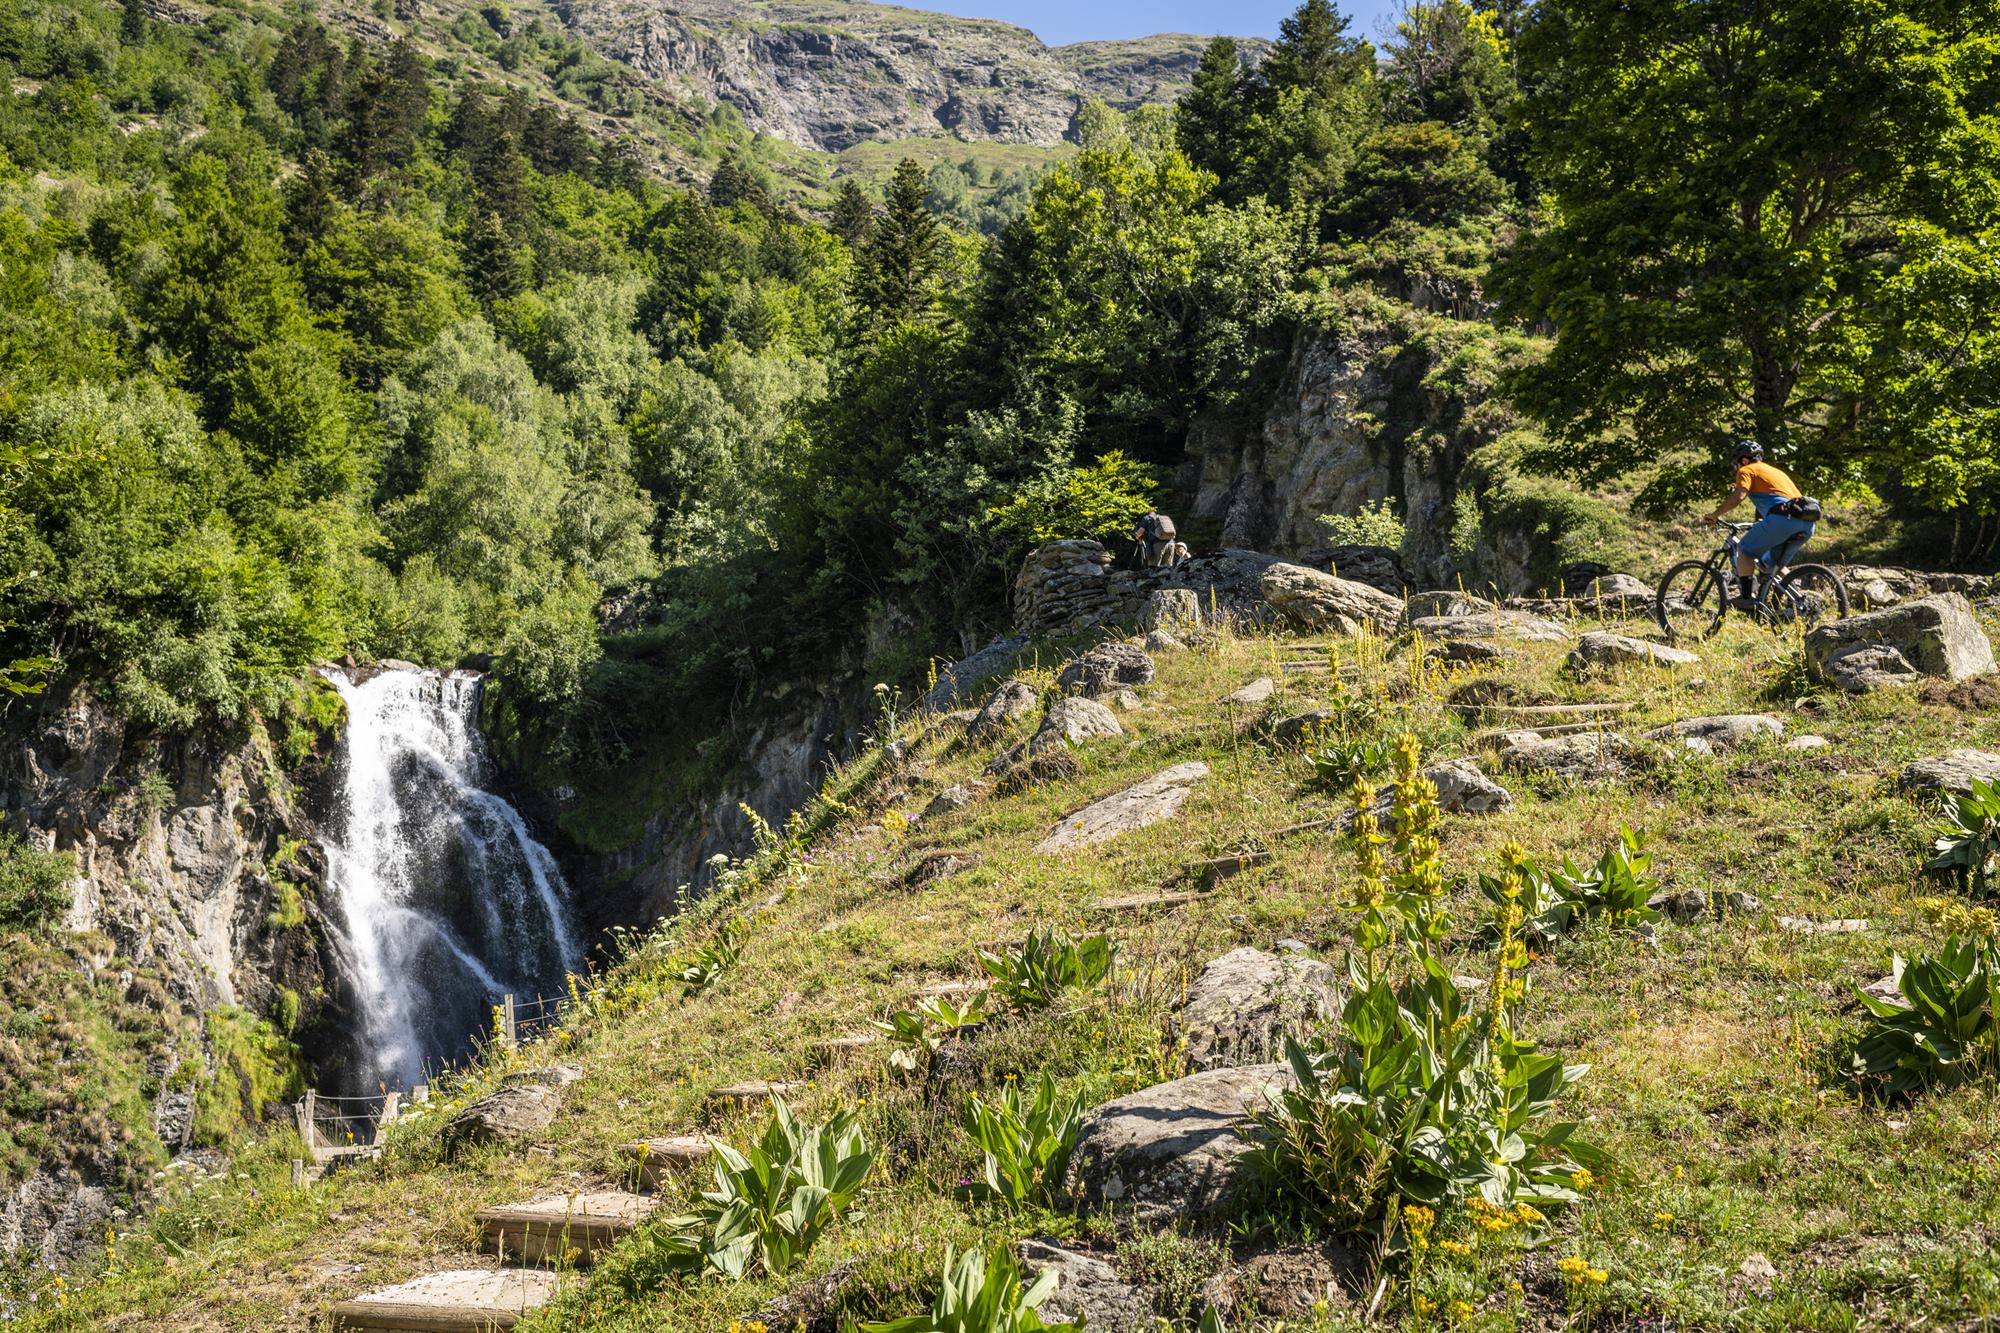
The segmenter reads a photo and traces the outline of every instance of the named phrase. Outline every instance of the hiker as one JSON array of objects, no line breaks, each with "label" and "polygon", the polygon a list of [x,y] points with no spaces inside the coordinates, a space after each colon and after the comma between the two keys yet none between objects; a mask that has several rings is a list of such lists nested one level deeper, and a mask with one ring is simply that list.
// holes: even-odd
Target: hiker
[{"label": "hiker", "polygon": [[1147,513],[1136,522],[1132,537],[1138,548],[1138,558],[1142,568],[1165,568],[1174,565],[1179,547],[1175,525],[1169,516],[1155,511]]},{"label": "hiker", "polygon": [[1755,509],[1759,520],[1743,533],[1735,548],[1735,570],[1739,580],[1738,603],[1745,606],[1755,598],[1754,580],[1759,559],[1781,550],[1786,563],[1812,536],[1821,511],[1817,501],[1807,498],[1786,472],[1765,461],[1763,448],[1756,440],[1742,440],[1731,453],[1736,478],[1731,494],[1703,520],[1713,524],[1748,498]]}]

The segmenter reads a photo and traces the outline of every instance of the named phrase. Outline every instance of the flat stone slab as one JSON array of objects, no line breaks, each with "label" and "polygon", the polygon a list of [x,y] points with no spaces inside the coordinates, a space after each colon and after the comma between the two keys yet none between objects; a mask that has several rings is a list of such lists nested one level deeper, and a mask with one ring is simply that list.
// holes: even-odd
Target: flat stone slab
[{"label": "flat stone slab", "polygon": [[1402,619],[1404,608],[1401,600],[1371,586],[1295,564],[1275,563],[1266,570],[1259,581],[1259,591],[1279,617],[1300,630],[1318,630],[1349,636],[1366,629],[1385,634],[1393,632]]},{"label": "flat stone slab", "polygon": [[2000,782],[2000,753],[1962,749],[1909,763],[1899,774],[1897,785],[1900,790],[1907,792],[1969,792],[1974,781]]},{"label": "flat stone slab", "polygon": [[1242,706],[1254,706],[1263,704],[1271,698],[1277,691],[1276,683],[1269,677],[1259,677],[1228,695],[1228,702]]},{"label": "flat stone slab", "polygon": [[1530,733],[1516,733],[1503,738],[1500,762],[1508,770],[1527,774],[1544,774],[1567,778],[1596,778],[1621,774],[1629,768],[1633,750],[1630,742],[1618,732],[1579,734],[1545,740]]},{"label": "flat stone slab", "polygon": [[664,1136],[633,1141],[625,1145],[624,1153],[637,1161],[640,1187],[649,1190],[656,1190],[678,1173],[691,1169],[712,1155],[714,1145],[704,1136]]},{"label": "flat stone slab", "polygon": [[587,1193],[551,1195],[526,1202],[480,1209],[475,1215],[485,1247],[499,1254],[504,1261],[525,1265],[587,1263],[634,1231],[653,1209],[653,1200],[619,1190]]},{"label": "flat stone slab", "polygon": [[1467,615],[1441,615],[1417,617],[1409,623],[1412,631],[1428,639],[1488,641],[1511,640],[1521,642],[1566,642],[1573,636],[1567,628],[1541,616],[1513,609],[1498,609]]},{"label": "flat stone slab", "polygon": [[1037,852],[1045,854],[1094,845],[1171,817],[1182,808],[1194,784],[1208,776],[1210,769],[1205,763],[1194,761],[1175,765],[1130,788],[1100,800],[1062,819],[1036,847]]},{"label": "flat stone slab", "polygon": [[1795,934],[1809,935],[1857,933],[1869,930],[1872,924],[1868,919],[1842,919],[1820,920],[1787,916],[1778,916],[1775,923],[1782,929]]},{"label": "flat stone slab", "polygon": [[1681,741],[1698,739],[1717,749],[1733,748],[1762,736],[1781,737],[1786,729],[1783,719],[1769,714],[1750,715],[1719,715],[1681,720],[1646,733],[1647,739],[1663,742]]},{"label": "flat stone slab", "polygon": [[335,1305],[331,1315],[334,1329],[372,1330],[376,1333],[486,1333],[513,1328],[528,1312],[545,1305],[556,1296],[563,1281],[562,1275],[547,1270],[509,1269],[501,1270],[465,1270],[438,1272]]},{"label": "flat stone slab", "polygon": [[1111,915],[1139,914],[1155,910],[1166,910],[1196,901],[1205,896],[1201,891],[1183,891],[1133,895],[1109,898],[1094,899],[1085,905],[1090,913]]},{"label": "flat stone slab", "polygon": [[732,1103],[741,1106],[746,1106],[788,1095],[795,1091],[798,1085],[785,1082],[747,1081],[711,1090],[707,1095],[707,1100],[712,1104]]}]

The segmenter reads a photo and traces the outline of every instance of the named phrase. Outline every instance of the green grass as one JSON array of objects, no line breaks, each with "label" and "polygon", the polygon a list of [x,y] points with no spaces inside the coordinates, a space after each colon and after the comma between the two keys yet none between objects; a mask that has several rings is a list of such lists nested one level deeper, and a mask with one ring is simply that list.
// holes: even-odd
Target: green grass
[{"label": "green grass", "polygon": [[[839,775],[832,795],[851,813],[828,818],[797,881],[768,909],[769,882],[708,902],[604,979],[570,1034],[514,1060],[577,1059],[586,1070],[541,1152],[440,1160],[435,1125],[505,1070],[480,1069],[397,1132],[382,1162],[295,1194],[281,1183],[282,1137],[181,1199],[121,1243],[116,1277],[79,1277],[64,1311],[39,1315],[32,1328],[306,1329],[332,1301],[459,1261],[472,1250],[474,1210],[547,1190],[625,1179],[618,1144],[637,1135],[708,1131],[742,1141],[755,1125],[705,1106],[709,1088],[752,1077],[803,1081],[802,1115],[858,1105],[881,1160],[865,1211],[821,1244],[788,1286],[855,1264],[841,1313],[875,1319],[921,1308],[947,1247],[1038,1233],[1077,1236],[1169,1291],[1162,1314],[1184,1321],[1199,1282],[1234,1246],[1234,1238],[1126,1234],[1111,1219],[1003,1213],[956,1196],[977,1161],[954,1116],[959,1097],[1048,1072],[1092,1104],[1177,1072],[1160,1021],[1202,963],[1229,948],[1295,935],[1337,962],[1348,940],[1349,848],[1330,836],[1271,837],[1272,830],[1342,808],[1342,796],[1317,787],[1304,757],[1237,734],[1222,696],[1294,654],[1294,644],[1249,636],[1163,656],[1143,710],[1119,715],[1131,735],[1086,746],[1079,777],[981,801],[900,835],[887,811],[919,812],[938,788],[977,776],[992,751],[965,752],[949,724],[911,729],[921,779],[901,778],[874,758]],[[1451,1278],[1479,1297],[1471,1327],[1557,1326],[1566,1314],[1555,1259],[1576,1253],[1608,1274],[1593,1300],[1597,1323],[1743,1329],[1968,1326],[1999,1311],[2000,1093],[1979,1085],[1885,1109],[1862,1104],[1839,1074],[1860,1024],[1850,989],[1938,938],[1916,901],[1947,890],[1917,874],[1929,812],[1891,787],[1904,761],[1957,746],[2000,747],[2000,716],[1959,710],[1918,690],[1854,700],[1799,688],[1795,645],[1734,622],[1683,675],[1636,667],[1578,679],[1563,668],[1561,646],[1522,646],[1501,675],[1524,699],[1631,701],[1626,734],[1699,713],[1772,710],[1834,742],[1816,753],[1759,744],[1717,758],[1663,757],[1631,778],[1600,787],[1506,778],[1517,806],[1490,819],[1447,818],[1444,850],[1461,924],[1454,969],[1481,974],[1489,963],[1473,932],[1484,911],[1473,878],[1513,838],[1539,858],[1593,859],[1628,824],[1650,832],[1655,872],[1669,888],[1744,889],[1763,900],[1760,913],[1660,929],[1657,948],[1593,926],[1534,959],[1525,1028],[1549,1049],[1594,1067],[1568,1108],[1618,1165],[1584,1206],[1554,1218],[1546,1245],[1476,1251]],[[823,1060],[811,1043],[865,1028],[933,981],[977,975],[972,949],[1046,926],[1113,929],[1123,951],[1114,983],[1064,1011],[991,1024],[934,1095],[885,1071],[878,1047]],[[783,1292],[777,1282],[660,1283],[641,1238],[616,1250],[563,1304],[524,1323],[525,1330],[725,1329]],[[1058,859],[1031,850],[1054,821],[1081,804],[1190,757],[1214,768],[1179,819]],[[1471,730],[1440,696],[1469,682],[1416,683],[1402,649],[1377,642],[1342,646],[1444,759],[1465,751]],[[1188,907],[1152,918],[1102,921],[1085,913],[1089,900],[1163,885],[1191,861],[1259,842],[1274,855]],[[672,973],[730,911],[751,920],[742,962],[701,995],[686,996]],[[974,850],[975,870],[914,888],[908,873],[928,853]],[[1778,928],[1776,916],[1869,918],[1866,933],[1805,936]],[[1281,711],[1307,707],[1333,688],[1319,675],[1282,677]],[[1391,1284],[1377,1321],[1419,1327],[1401,1285]],[[1741,1272],[1754,1252],[1778,1271],[1768,1292]],[[1348,1327],[1340,1306],[1287,1327]]]}]

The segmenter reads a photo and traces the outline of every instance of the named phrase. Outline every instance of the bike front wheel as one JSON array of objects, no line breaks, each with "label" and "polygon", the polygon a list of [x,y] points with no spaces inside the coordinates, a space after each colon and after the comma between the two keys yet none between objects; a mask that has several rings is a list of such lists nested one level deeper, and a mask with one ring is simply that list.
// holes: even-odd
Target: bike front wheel
[{"label": "bike front wheel", "polygon": [[1815,564],[1794,565],[1773,587],[1766,601],[1766,613],[1776,626],[1809,630],[1819,624],[1844,618],[1849,614],[1850,601],[1843,582],[1831,567]]},{"label": "bike front wheel", "polygon": [[1670,642],[1704,640],[1716,631],[1728,609],[1727,594],[1721,579],[1710,564],[1695,559],[1675,565],[1660,582],[1656,596],[1655,618]]}]

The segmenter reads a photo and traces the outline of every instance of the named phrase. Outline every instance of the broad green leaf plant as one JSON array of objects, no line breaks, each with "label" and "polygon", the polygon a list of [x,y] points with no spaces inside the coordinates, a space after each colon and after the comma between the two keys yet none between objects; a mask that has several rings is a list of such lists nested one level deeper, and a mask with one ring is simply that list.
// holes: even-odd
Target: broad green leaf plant
[{"label": "broad green leaf plant", "polygon": [[1103,982],[1111,973],[1116,947],[1105,934],[1078,939],[1058,929],[1031,932],[1020,947],[1010,947],[998,954],[980,949],[979,960],[992,982],[992,989],[1017,1011],[1049,1010],[1071,991],[1089,989]]},{"label": "broad green leaf plant", "polygon": [[973,1250],[961,1254],[947,1249],[939,1292],[929,1313],[890,1321],[861,1324],[861,1333],[1082,1333],[1084,1322],[1048,1324],[1042,1320],[1037,1308],[1057,1289],[1058,1271],[1050,1268],[1025,1285],[1023,1267],[1009,1246],[1002,1244],[989,1253]]},{"label": "broad green leaf plant", "polygon": [[1017,1082],[1006,1083],[996,1101],[988,1103],[975,1094],[967,1098],[964,1119],[965,1130],[984,1153],[983,1175],[968,1188],[976,1197],[996,1199],[1013,1209],[1035,1201],[1053,1206],[1065,1175],[1083,1113],[1079,1097],[1059,1097],[1052,1077],[1044,1072],[1032,1097],[1025,1099]]}]

